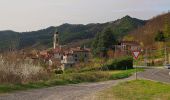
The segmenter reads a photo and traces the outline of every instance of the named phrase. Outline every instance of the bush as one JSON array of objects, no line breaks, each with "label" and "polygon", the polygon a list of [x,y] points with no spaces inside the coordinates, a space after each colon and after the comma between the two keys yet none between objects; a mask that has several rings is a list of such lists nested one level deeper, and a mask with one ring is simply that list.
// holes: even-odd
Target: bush
[{"label": "bush", "polygon": [[55,73],[58,74],[63,74],[65,72],[62,70],[55,70]]},{"label": "bush", "polygon": [[107,64],[108,69],[111,70],[120,70],[133,69],[133,58],[131,57],[121,57],[123,58],[119,58],[111,60],[109,64]]}]

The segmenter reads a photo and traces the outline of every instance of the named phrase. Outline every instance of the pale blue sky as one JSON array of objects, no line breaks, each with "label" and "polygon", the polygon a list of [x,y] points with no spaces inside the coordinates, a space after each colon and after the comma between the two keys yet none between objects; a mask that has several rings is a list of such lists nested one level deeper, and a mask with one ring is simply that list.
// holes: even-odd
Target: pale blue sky
[{"label": "pale blue sky", "polygon": [[96,23],[100,23],[109,21],[113,21],[126,15],[130,15],[130,16],[142,19],[147,19],[151,18],[156,15],[161,14],[170,10],[170,0],[0,0],[0,30],[8,30],[8,29],[21,32],[22,31],[29,31],[41,29],[51,26],[56,26],[60,25],[64,23],[79,24]]}]

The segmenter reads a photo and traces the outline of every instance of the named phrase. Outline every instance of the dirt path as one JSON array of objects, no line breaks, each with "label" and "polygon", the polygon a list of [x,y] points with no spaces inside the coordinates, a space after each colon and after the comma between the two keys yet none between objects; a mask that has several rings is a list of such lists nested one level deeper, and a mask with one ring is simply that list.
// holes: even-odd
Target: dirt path
[{"label": "dirt path", "polygon": [[[0,95],[0,100],[93,100],[93,96],[95,93],[110,87],[118,84],[118,83],[126,81],[135,79],[134,75],[133,77],[132,75],[131,77],[124,79],[108,81],[104,82],[92,83],[86,83],[70,85],[63,86],[49,87],[51,88],[38,89],[34,90],[22,91],[14,93]],[[138,76],[141,78],[149,79],[157,81],[170,83],[170,73],[169,75],[170,70],[166,69],[146,69],[146,71],[138,73]]]},{"label": "dirt path", "polygon": [[123,79],[110,81],[94,83],[87,83],[71,85],[63,86],[49,87],[51,88],[39,89],[35,90],[23,91],[18,92],[9,94],[5,94],[0,96],[0,100],[92,100],[92,95],[96,93],[97,92],[110,87],[119,83],[122,82],[129,80],[133,80],[134,78],[133,76],[125,79]]}]

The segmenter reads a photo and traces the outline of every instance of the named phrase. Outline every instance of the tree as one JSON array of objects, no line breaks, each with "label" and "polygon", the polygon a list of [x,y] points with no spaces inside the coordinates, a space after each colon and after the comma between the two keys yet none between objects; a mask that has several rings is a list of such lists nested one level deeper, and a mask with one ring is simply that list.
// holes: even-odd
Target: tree
[{"label": "tree", "polygon": [[164,30],[165,36],[168,40],[170,37],[170,22],[168,16],[166,16],[165,19],[164,26]]},{"label": "tree", "polygon": [[155,41],[164,42],[165,42],[166,36],[165,38],[165,34],[161,31],[158,31],[155,37]]},{"label": "tree", "polygon": [[116,43],[116,38],[113,32],[110,28],[106,28],[105,30],[99,33],[98,32],[92,44],[92,50],[94,55],[97,56],[102,53],[103,56],[106,56],[107,54],[107,50],[108,52],[109,48],[112,48],[110,47]]}]

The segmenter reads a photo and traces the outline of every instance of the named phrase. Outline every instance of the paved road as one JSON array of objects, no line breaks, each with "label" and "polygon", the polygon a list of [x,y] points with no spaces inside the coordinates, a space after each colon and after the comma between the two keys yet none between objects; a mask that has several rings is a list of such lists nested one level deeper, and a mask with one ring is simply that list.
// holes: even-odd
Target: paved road
[{"label": "paved road", "polygon": [[60,86],[53,87],[42,89],[32,90],[20,92],[8,94],[4,94],[0,96],[0,100],[91,100],[92,96],[97,92],[110,87],[114,85],[116,85],[121,82],[123,82],[129,80],[133,80],[134,78],[133,76],[126,79],[116,80],[103,82],[95,83],[86,83],[74,85]]},{"label": "paved road", "polygon": [[157,68],[153,69],[155,68],[151,69],[147,69],[143,72],[139,73],[138,75],[140,78],[149,79],[162,82],[169,83],[170,83],[170,69],[165,69]]},{"label": "paved road", "polygon": [[[74,85],[60,86],[53,87],[42,89],[38,89],[34,90],[24,91],[8,94],[6,94],[0,95],[0,100],[92,100],[94,94],[97,92],[110,87],[114,85],[116,85],[121,82],[128,81],[126,80],[131,80],[135,79],[134,76],[133,76],[126,79],[116,80],[103,82],[95,83],[86,83]],[[170,70],[166,69],[146,69],[146,71],[138,73],[138,76],[141,78],[143,78],[155,80],[157,81],[170,83],[170,76],[169,74]]]}]

